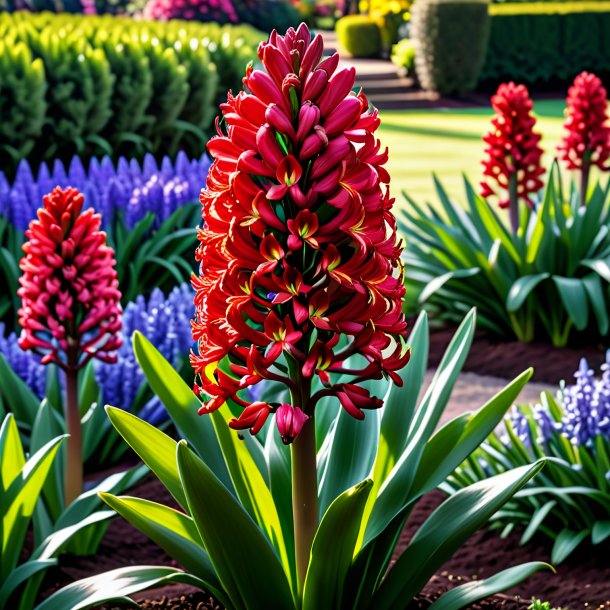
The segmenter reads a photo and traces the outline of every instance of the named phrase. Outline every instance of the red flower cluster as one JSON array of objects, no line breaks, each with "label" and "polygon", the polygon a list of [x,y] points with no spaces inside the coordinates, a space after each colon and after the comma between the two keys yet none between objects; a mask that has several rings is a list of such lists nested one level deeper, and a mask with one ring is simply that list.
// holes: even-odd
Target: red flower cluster
[{"label": "red flower cluster", "polygon": [[606,163],[610,155],[610,129],[608,125],[607,102],[607,93],[600,79],[592,73],[582,72],[574,81],[568,92],[566,114],[566,119],[564,125],[566,132],[558,148],[561,160],[565,161],[569,170],[588,170],[593,164],[603,170],[608,170]]},{"label": "red flower cluster", "polygon": [[84,198],[78,190],[71,188],[64,190],[58,187],[43,198],[44,205],[38,212],[38,219],[31,222],[26,234],[29,240],[23,247],[25,254],[20,263],[22,273],[18,294],[22,299],[22,306],[19,311],[19,321],[23,329],[19,342],[23,350],[30,349],[43,356],[42,363],[54,362],[64,369],[78,369],[94,357],[107,362],[116,362],[116,350],[122,345],[118,333],[121,328],[120,295],[113,251],[106,243],[106,234],[100,231],[101,217],[90,209],[81,214]]},{"label": "red flower cluster", "polygon": [[[194,281],[196,314],[192,332],[200,350],[191,360],[200,384],[195,389],[208,397],[200,413],[211,412],[230,399],[245,409],[240,417],[231,422],[232,427],[258,432],[269,415],[277,411],[276,420],[285,443],[295,438],[322,395],[335,395],[348,412],[361,420],[364,410],[381,406],[381,401],[356,384],[364,380],[387,375],[400,385],[399,371],[410,357],[405,344],[406,324],[402,309],[404,286],[399,244],[387,186],[390,178],[383,166],[388,158],[373,134],[381,122],[363,94],[352,94],[355,77],[353,68],[338,70],[337,54],[322,60],[323,46],[320,35],[312,39],[304,23],[296,31],[290,28],[284,37],[273,32],[257,53],[267,72],[248,68],[244,82],[247,88],[221,106],[227,132],[212,139],[207,147],[214,159],[201,200],[205,228],[199,231],[197,256],[202,272]],[[249,401],[243,390],[265,379],[283,383],[293,392],[293,406]]]},{"label": "red flower cluster", "polygon": [[526,87],[511,82],[500,85],[496,93],[491,99],[492,106],[496,114],[491,121],[492,129],[482,138],[487,145],[485,152],[486,156],[482,163],[484,167],[484,174],[488,179],[481,182],[481,195],[486,198],[496,193],[491,184],[495,182],[504,191],[499,202],[501,208],[509,207],[511,201],[510,187],[511,177],[515,182],[515,206],[518,200],[524,200],[529,206],[533,205],[531,194],[538,192],[543,186],[542,176],[545,171],[541,164],[542,149],[539,145],[541,135],[533,131],[536,121],[532,114],[533,104]]},{"label": "red flower cluster", "polygon": [[143,15],[146,19],[161,20],[179,19],[190,20],[198,20],[206,22],[211,21],[221,23],[239,23],[239,17],[231,0],[149,0],[146,4],[143,11]]}]

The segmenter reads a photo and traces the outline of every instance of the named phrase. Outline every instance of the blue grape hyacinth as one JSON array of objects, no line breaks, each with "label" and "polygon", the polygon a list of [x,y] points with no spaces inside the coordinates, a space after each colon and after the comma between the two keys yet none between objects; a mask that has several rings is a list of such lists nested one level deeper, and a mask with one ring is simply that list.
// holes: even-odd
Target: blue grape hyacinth
[{"label": "blue grape hyacinth", "polygon": [[18,231],[24,231],[35,216],[43,196],[57,186],[65,187],[72,186],[84,194],[88,205],[103,215],[103,230],[114,222],[118,215],[122,216],[128,228],[132,228],[150,212],[155,215],[155,229],[180,207],[198,201],[199,192],[208,172],[210,161],[206,155],[192,161],[181,151],[173,162],[166,156],[159,165],[151,154],[147,154],[141,164],[133,159],[120,158],[115,166],[107,156],[100,160],[92,159],[87,171],[78,157],[73,158],[67,169],[57,159],[50,167],[43,162],[35,177],[26,160],[20,162],[13,183],[9,182],[4,174],[0,171],[0,216],[4,216]]}]

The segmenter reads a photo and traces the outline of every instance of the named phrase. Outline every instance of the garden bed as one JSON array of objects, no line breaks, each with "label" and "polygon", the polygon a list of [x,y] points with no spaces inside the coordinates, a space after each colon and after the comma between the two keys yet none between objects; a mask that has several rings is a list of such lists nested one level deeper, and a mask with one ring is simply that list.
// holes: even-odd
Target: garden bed
[{"label": "garden bed", "polygon": [[[501,608],[507,610],[526,610],[532,597],[549,601],[558,607],[580,610],[600,608],[610,603],[610,583],[607,578],[607,559],[610,546],[600,547],[592,555],[590,547],[585,546],[558,567],[556,575],[546,571],[538,572],[505,595],[497,595],[470,607],[482,610]],[[551,546],[544,540],[536,539],[526,546],[519,546],[519,534],[514,534],[502,541],[494,531],[482,530],[473,535],[456,553],[427,585],[408,610],[424,610],[444,591],[474,578],[485,578],[502,569],[525,561],[548,560]],[[57,588],[75,580],[127,565],[177,565],[163,551],[124,520],[117,518],[111,524],[97,555],[93,557],[62,556],[59,567],[47,576],[45,596]],[[220,608],[210,595],[182,585],[172,585],[136,595],[143,608],[162,610],[199,610]],[[402,553],[410,537],[442,500],[443,494],[437,490],[424,497],[416,506],[401,537],[396,551]],[[129,494],[176,507],[176,503],[158,480],[151,476]],[[111,606],[113,610],[126,606]]]}]

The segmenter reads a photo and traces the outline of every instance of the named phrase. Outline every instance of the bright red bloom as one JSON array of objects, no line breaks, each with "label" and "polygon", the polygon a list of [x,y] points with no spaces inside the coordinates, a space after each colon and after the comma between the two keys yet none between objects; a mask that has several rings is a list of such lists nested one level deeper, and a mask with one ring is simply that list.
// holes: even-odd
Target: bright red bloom
[{"label": "bright red bloom", "polygon": [[539,145],[541,135],[533,131],[536,121],[532,114],[533,104],[526,87],[510,82],[500,85],[495,95],[491,99],[492,106],[496,114],[491,121],[492,127],[483,139],[487,146],[485,150],[486,156],[482,162],[484,169],[484,175],[488,179],[481,182],[481,195],[486,198],[496,193],[495,189],[499,187],[500,207],[505,208],[511,204],[511,181],[514,182],[515,206],[518,200],[522,200],[529,206],[534,205],[530,195],[538,192],[543,186],[542,176],[545,171],[541,164],[542,149]]},{"label": "bright red bloom", "polygon": [[582,72],[574,81],[568,92],[567,100],[566,117],[564,128],[566,132],[558,148],[561,160],[565,161],[568,169],[573,170],[588,170],[593,164],[603,170],[609,169],[606,163],[610,155],[610,128],[608,124],[607,101],[607,93],[600,79],[592,73]]},{"label": "bright red bloom", "polygon": [[[208,148],[214,159],[201,199],[204,228],[199,231],[197,257],[201,264],[200,276],[194,279],[196,314],[192,332],[200,350],[191,359],[198,378],[199,392],[209,397],[200,411],[205,414],[230,399],[245,409],[242,415],[231,426],[256,433],[272,411],[285,442],[293,441],[321,396],[335,395],[359,418],[363,408],[378,408],[382,402],[353,390],[360,381],[385,375],[402,384],[397,372],[408,362],[405,318],[402,312],[404,290],[400,250],[388,187],[387,155],[374,135],[380,121],[364,95],[353,93],[355,74],[353,68],[338,70],[338,55],[322,59],[323,45],[320,35],[312,39],[305,24],[281,37],[274,32],[259,48],[259,57],[266,71],[248,69],[244,81],[247,90],[230,96],[221,107],[227,131],[210,140]],[[307,395],[298,407],[249,402],[244,390],[265,379],[283,383],[293,391],[307,387]],[[217,366],[226,356],[228,367]],[[345,375],[351,376],[353,384],[345,384]]]},{"label": "bright red bloom", "polygon": [[60,367],[74,370],[82,367],[93,357],[110,363],[116,361],[116,350],[122,345],[119,333],[121,326],[120,295],[113,251],[106,243],[106,234],[100,230],[101,217],[90,209],[81,213],[85,197],[77,190],[69,187],[64,191],[58,187],[43,198],[43,207],[38,210],[38,219],[31,222],[26,234],[29,240],[22,246],[25,254],[20,263],[20,268],[23,272],[18,293],[22,300],[22,306],[19,311],[19,322],[23,328],[19,343],[23,350],[29,349],[43,356],[42,363],[56,362]]}]

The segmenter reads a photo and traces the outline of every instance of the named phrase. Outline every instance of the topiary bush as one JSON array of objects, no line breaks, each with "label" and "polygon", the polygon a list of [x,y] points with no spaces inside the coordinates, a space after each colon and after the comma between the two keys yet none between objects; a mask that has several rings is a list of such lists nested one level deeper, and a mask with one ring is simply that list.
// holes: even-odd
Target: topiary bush
[{"label": "topiary bush", "polygon": [[342,48],[354,57],[372,57],[379,56],[381,51],[381,33],[378,25],[376,21],[370,17],[365,15],[349,15],[338,20],[336,24],[336,33],[340,44]]},{"label": "topiary bush", "polygon": [[415,51],[415,68],[419,81],[424,89],[436,91],[442,94],[462,94],[475,89],[485,58],[489,35],[488,3],[484,0],[417,0],[413,6],[411,16],[411,34]]}]

